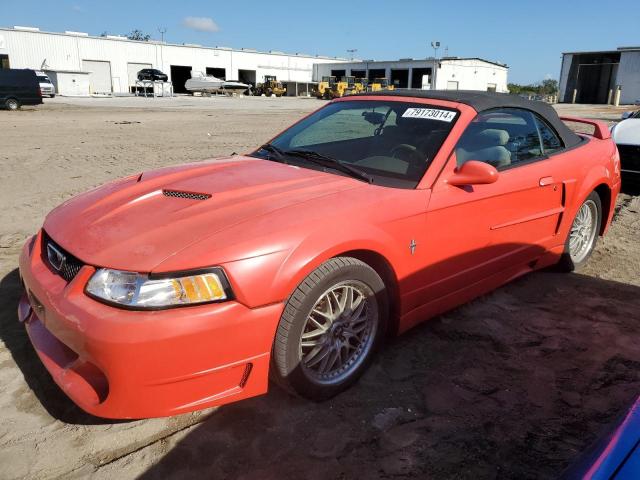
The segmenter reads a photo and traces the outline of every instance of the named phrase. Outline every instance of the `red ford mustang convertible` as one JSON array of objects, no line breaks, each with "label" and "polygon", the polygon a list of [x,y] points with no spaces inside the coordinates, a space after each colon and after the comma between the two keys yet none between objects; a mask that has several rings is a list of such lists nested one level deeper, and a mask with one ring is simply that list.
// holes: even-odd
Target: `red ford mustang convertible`
[{"label": "red ford mustang convertible", "polygon": [[575,135],[548,105],[501,94],[455,91],[403,92],[351,96],[328,103],[250,154],[146,172],[118,180],[71,199],[51,212],[39,233],[27,241],[19,260],[24,290],[18,311],[37,353],[59,387],[83,410],[108,419],[165,416],[231,402],[267,392],[269,376],[290,391],[314,400],[327,399],[348,387],[361,375],[386,334],[396,334],[531,271],[553,265],[569,271],[584,264],[611,220],[620,183],[619,157],[605,124],[576,119],[593,127],[593,135]]}]

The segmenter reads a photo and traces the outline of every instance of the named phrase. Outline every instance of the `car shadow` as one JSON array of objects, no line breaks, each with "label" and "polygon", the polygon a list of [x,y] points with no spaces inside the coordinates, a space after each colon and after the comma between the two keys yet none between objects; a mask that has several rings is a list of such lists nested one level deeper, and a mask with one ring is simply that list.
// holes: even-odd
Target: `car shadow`
[{"label": "car shadow", "polygon": [[545,271],[533,273],[453,311],[431,320],[390,341],[356,385],[326,403],[314,403],[292,397],[273,385],[267,395],[222,407],[179,441],[164,440],[169,452],[141,475],[142,479],[186,478],[246,479],[403,478],[555,478],[640,392],[640,287],[578,274],[562,274]]},{"label": "car shadow", "polygon": [[49,415],[66,423],[85,425],[101,424],[114,422],[89,415],[74,404],[60,389],[55,383],[37,356],[31,344],[23,324],[18,321],[17,310],[19,300],[21,293],[21,287],[18,269],[14,269],[0,280],[0,297],[2,301],[2,307],[0,311],[0,339],[5,345],[22,374],[27,384]]}]

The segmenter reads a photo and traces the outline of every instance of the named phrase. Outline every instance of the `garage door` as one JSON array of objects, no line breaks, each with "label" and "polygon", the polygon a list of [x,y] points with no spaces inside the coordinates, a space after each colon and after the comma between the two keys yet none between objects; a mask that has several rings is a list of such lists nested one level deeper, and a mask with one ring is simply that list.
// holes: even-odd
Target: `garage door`
[{"label": "garage door", "polygon": [[82,62],[83,70],[89,72],[89,78],[91,93],[112,93],[112,86],[110,62],[106,61],[99,61],[83,60]]},{"label": "garage door", "polygon": [[141,70],[147,68],[152,68],[152,64],[142,63],[127,63],[128,83],[129,87],[134,86],[137,80],[137,73]]}]

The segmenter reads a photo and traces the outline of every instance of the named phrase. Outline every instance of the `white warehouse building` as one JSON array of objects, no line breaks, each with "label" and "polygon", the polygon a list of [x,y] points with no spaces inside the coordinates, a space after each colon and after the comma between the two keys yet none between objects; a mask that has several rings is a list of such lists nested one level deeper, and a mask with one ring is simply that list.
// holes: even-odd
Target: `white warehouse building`
[{"label": "white warehouse building", "polygon": [[0,28],[0,68],[26,68],[46,71],[56,87],[57,93],[66,95],[115,94],[132,92],[135,88],[137,72],[144,68],[157,68],[168,75],[176,93],[185,92],[184,83],[191,75],[191,69],[229,80],[236,80],[254,85],[263,81],[265,75],[273,75],[286,84],[289,95],[307,91],[313,80],[313,65],[329,62],[334,64],[342,59],[301,54],[288,54],[281,52],[260,52],[256,50],[182,44],[172,44],[155,41],[136,41],[118,36],[95,37],[82,32],[68,32],[61,33],[45,32],[33,27]]},{"label": "white warehouse building", "polygon": [[470,90],[508,92],[507,84],[508,66],[503,64],[478,58],[443,57],[438,59],[430,58],[418,60],[410,59],[402,59],[395,61],[361,61],[326,63],[317,63],[314,68],[314,77],[317,81],[326,76],[351,76],[372,80],[376,78],[387,78],[397,88],[410,88],[417,89],[426,88],[442,90]]}]

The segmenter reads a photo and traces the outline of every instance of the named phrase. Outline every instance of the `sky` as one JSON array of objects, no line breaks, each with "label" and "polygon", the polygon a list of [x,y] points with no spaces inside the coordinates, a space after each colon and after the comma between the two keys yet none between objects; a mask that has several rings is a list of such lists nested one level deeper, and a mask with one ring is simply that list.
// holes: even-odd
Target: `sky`
[{"label": "sky", "polygon": [[165,42],[281,51],[365,59],[388,60],[403,58],[424,58],[434,54],[430,41],[441,41],[439,56],[447,55],[465,57],[479,57],[509,65],[509,82],[534,83],[559,76],[562,52],[571,51],[615,49],[620,46],[640,46],[640,0],[618,0],[614,2],[555,0],[539,0],[534,2],[494,0],[490,2],[445,0],[374,0],[354,2],[291,1],[287,0],[265,1],[242,0],[228,1],[201,0],[157,1],[119,0],[94,1],[84,0],[31,1],[0,0],[0,26],[34,26],[46,31],[82,31],[94,35],[103,33],[124,34],[136,28],[160,40],[159,28],[166,29]]}]

